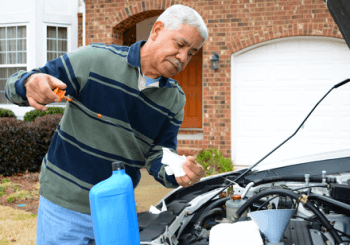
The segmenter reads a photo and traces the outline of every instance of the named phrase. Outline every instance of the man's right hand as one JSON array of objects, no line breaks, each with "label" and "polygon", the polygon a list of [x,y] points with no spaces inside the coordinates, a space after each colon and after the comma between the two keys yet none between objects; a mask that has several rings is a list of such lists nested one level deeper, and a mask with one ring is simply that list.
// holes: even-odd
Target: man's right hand
[{"label": "man's right hand", "polygon": [[26,89],[26,93],[29,104],[37,110],[46,111],[47,109],[46,105],[55,102],[59,102],[60,100],[59,98],[53,91],[54,88],[58,87],[61,89],[66,89],[67,85],[58,79],[52,76],[45,74],[38,73],[32,75],[26,80],[24,85]]}]

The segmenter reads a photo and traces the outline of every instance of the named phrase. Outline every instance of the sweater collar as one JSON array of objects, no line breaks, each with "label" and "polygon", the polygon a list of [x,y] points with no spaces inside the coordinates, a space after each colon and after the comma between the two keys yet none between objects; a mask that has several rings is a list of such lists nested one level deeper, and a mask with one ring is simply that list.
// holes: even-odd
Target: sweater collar
[{"label": "sweater collar", "polygon": [[[142,76],[143,74],[141,70],[140,53],[141,47],[147,42],[143,40],[142,40],[140,41],[139,41],[130,46],[130,48],[127,57],[126,57],[128,64],[136,68],[138,68]],[[166,87],[170,86],[168,78],[161,76],[159,81],[160,81],[159,87],[161,87],[166,86]]]},{"label": "sweater collar", "polygon": [[140,58],[140,50],[142,46],[147,42],[143,40],[142,40],[138,42],[137,42],[130,47],[127,57],[127,60],[128,64],[134,67],[141,67]]}]

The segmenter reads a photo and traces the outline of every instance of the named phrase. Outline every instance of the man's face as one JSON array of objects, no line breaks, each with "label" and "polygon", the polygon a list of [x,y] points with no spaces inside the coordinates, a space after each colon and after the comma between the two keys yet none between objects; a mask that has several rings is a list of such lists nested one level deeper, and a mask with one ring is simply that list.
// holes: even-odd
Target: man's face
[{"label": "man's face", "polygon": [[201,47],[203,39],[198,30],[194,27],[182,25],[180,29],[176,30],[165,30],[163,22],[157,21],[154,25],[152,29],[151,38],[153,41],[152,45],[154,48],[152,66],[157,72],[160,76],[169,77],[173,76],[184,69],[194,54],[196,54]]}]

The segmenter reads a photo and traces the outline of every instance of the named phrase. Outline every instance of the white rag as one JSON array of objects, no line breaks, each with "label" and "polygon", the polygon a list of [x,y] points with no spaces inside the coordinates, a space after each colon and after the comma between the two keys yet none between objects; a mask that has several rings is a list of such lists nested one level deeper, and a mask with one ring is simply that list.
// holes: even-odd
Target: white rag
[{"label": "white rag", "polygon": [[163,150],[163,154],[162,161],[161,161],[164,165],[168,165],[165,168],[167,175],[175,175],[175,177],[181,177],[186,175],[182,167],[186,160],[186,157],[184,156],[180,156],[172,152],[167,148],[162,148]]}]

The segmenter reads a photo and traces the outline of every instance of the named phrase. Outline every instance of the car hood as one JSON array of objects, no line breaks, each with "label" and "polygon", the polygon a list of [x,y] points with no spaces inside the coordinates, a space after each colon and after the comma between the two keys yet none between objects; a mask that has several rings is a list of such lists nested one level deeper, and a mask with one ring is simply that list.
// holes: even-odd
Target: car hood
[{"label": "car hood", "polygon": [[349,0],[325,0],[327,7],[335,22],[338,26],[346,42],[350,49],[350,4]]},{"label": "car hood", "polygon": [[295,165],[311,163],[313,162],[320,161],[350,157],[350,147],[349,149],[345,149],[336,151],[333,151],[316,154],[308,155],[300,157],[284,160],[273,162],[263,162],[255,167],[255,168],[252,169],[255,171],[262,171],[267,170]]}]

